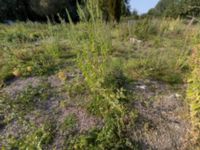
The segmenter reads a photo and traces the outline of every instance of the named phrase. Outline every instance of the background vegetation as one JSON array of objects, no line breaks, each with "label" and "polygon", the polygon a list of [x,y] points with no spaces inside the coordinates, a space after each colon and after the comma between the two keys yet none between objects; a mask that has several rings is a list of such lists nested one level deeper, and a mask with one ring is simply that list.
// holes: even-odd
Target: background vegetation
[{"label": "background vegetation", "polygon": [[[84,7],[87,2],[92,1],[90,0],[63,0],[59,1],[53,0],[7,0],[9,1],[4,0],[0,0],[0,21],[9,20],[19,20],[26,21],[24,20],[41,21],[45,21],[48,17],[53,21],[60,22],[59,17],[64,18],[62,19],[68,20],[68,16],[66,10],[69,12],[72,19],[75,22],[79,20],[79,18],[77,10],[77,4],[81,5]],[[130,14],[130,9],[128,0],[111,0],[107,1],[103,0],[97,0],[96,3],[100,3],[101,9],[103,10],[105,17],[104,15],[105,20],[114,20],[119,21],[121,14],[126,15]]]},{"label": "background vegetation", "polygon": [[175,18],[180,16],[181,17],[187,18],[188,17],[199,17],[200,7],[200,2],[197,0],[160,0],[156,6],[155,8],[151,9],[148,13],[149,15],[156,16],[162,16],[173,17]]}]

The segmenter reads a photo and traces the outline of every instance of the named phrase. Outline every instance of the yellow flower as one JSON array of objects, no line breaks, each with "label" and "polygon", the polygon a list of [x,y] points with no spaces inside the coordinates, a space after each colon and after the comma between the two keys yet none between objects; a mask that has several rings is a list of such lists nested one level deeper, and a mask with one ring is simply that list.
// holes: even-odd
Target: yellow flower
[{"label": "yellow flower", "polygon": [[28,72],[32,72],[32,67],[30,66],[28,66],[27,69]]},{"label": "yellow flower", "polygon": [[57,75],[60,80],[64,81],[68,78],[67,77],[64,71],[59,71]]}]

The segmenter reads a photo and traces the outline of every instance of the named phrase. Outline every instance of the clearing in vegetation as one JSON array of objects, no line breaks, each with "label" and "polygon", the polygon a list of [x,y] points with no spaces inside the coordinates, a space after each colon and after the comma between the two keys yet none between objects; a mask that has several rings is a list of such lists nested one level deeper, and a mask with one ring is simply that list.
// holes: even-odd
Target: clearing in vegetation
[{"label": "clearing in vegetation", "polygon": [[93,11],[91,21],[67,24],[63,23],[57,25],[34,23],[17,23],[10,26],[0,25],[0,149],[72,149],[78,150],[131,149],[161,149],[198,150],[200,145],[200,67],[200,48],[198,44],[200,37],[199,23],[189,26],[181,19],[145,19],[132,23],[122,22],[118,24],[106,23],[98,19],[98,12]]}]

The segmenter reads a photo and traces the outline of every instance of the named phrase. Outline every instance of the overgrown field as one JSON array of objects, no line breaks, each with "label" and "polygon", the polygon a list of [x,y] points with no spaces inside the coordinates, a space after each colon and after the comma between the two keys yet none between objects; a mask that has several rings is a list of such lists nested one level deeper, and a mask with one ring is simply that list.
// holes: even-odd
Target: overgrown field
[{"label": "overgrown field", "polygon": [[125,21],[118,24],[107,23],[93,18],[90,22],[71,23],[67,24],[63,23],[54,25],[28,22],[24,23],[19,22],[9,26],[0,24],[0,149],[6,149],[69,149],[76,150],[144,149],[190,149],[198,150],[200,135],[200,82],[199,57],[200,28],[199,23],[193,24],[184,20],[164,18],[160,19],[146,19],[135,21]]}]

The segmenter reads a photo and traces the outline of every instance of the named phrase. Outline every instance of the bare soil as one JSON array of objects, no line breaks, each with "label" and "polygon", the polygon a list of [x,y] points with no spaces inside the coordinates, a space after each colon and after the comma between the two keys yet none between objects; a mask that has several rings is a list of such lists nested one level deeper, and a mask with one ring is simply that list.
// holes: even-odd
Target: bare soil
[{"label": "bare soil", "polygon": [[178,85],[175,89],[171,87],[172,86],[156,81],[145,80],[147,81],[139,81],[130,86],[134,92],[137,96],[136,101],[134,101],[132,107],[138,111],[138,117],[135,128],[132,131],[131,137],[140,144],[140,149],[147,150],[145,149],[162,150],[184,150],[189,149],[191,143],[189,138],[191,127],[188,105],[184,99],[184,90],[187,85]]},{"label": "bare soil", "polygon": [[[145,80],[132,83],[128,86],[129,90],[133,92],[136,96],[132,102],[131,109],[136,109],[138,113],[138,117],[135,124],[135,127],[130,130],[129,134],[138,145],[140,150],[145,150],[149,149],[156,150],[185,150],[190,149],[190,141],[189,137],[190,133],[191,125],[189,117],[189,111],[188,106],[184,99],[184,91],[187,85],[176,85],[176,87],[157,81]],[[69,98],[63,90],[65,84],[55,75],[46,78],[44,77],[35,77],[24,79],[18,79],[14,81],[9,85],[1,90],[1,92],[5,92],[11,97],[15,97],[19,93],[26,89],[29,86],[37,87],[39,84],[47,82],[51,85],[49,92],[54,92],[53,96],[46,102],[44,107],[40,107],[36,110],[32,111],[25,116],[25,120],[32,122],[38,126],[41,126],[44,122],[49,121],[55,122],[56,128],[55,139],[52,145],[58,149],[63,149],[60,145],[64,144],[63,135],[59,129],[60,125],[68,115],[73,114],[77,117],[78,122],[74,131],[72,132],[81,133],[86,132],[94,127],[101,126],[102,120],[90,114],[82,107],[74,105],[70,105],[61,107],[61,103]],[[26,124],[21,125],[18,121],[14,120],[5,126],[0,126],[0,135],[4,137],[11,135],[18,137],[31,130],[31,128],[27,128]],[[4,116],[0,116],[0,123]],[[4,142],[0,143],[0,147]]]}]

